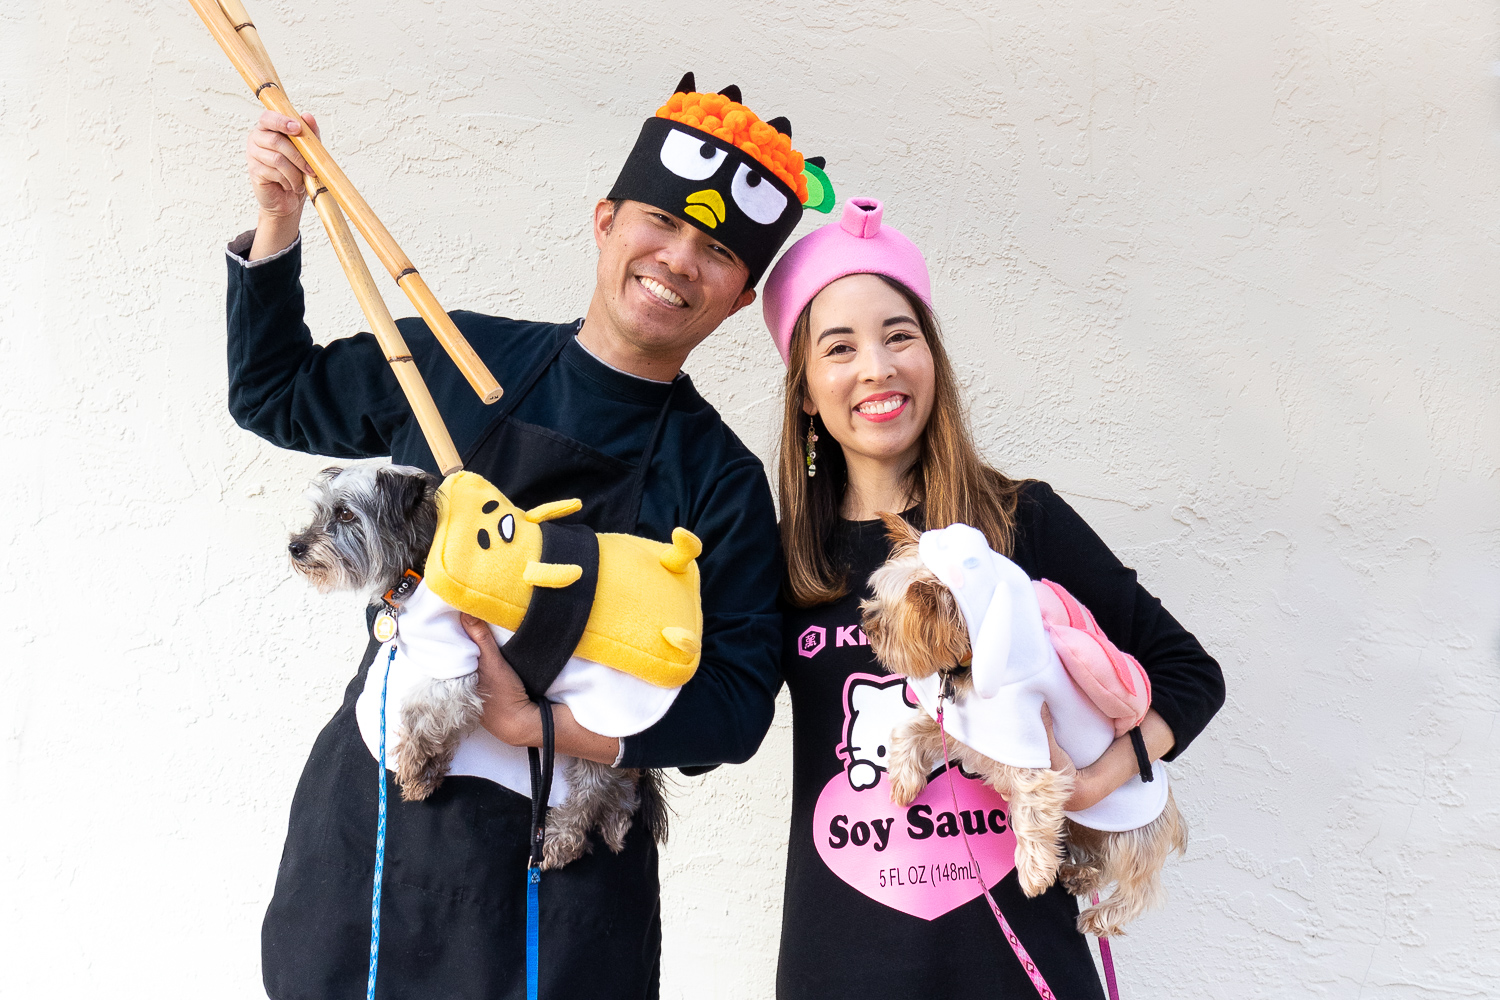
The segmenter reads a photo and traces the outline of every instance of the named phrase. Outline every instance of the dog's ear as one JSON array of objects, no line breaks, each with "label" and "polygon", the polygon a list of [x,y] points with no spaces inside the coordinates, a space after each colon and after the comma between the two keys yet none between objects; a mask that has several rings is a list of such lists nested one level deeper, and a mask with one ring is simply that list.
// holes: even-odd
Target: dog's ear
[{"label": "dog's ear", "polygon": [[893,546],[893,555],[910,546],[916,546],[920,541],[921,534],[899,515],[882,511],[879,515],[886,528],[887,537]]},{"label": "dog's ear", "polygon": [[437,484],[433,478],[425,473],[402,475],[401,500],[403,509],[409,517],[416,513],[422,505],[430,501],[435,494]]},{"label": "dog's ear", "polygon": [[395,509],[400,511],[404,518],[408,519],[434,494],[434,481],[428,474],[414,470],[399,470],[389,467],[378,469],[377,476],[381,492]]},{"label": "dog's ear", "polygon": [[335,466],[323,468],[317,475],[316,481],[325,484],[331,482],[344,472],[343,467]]},{"label": "dog's ear", "polygon": [[966,623],[951,591],[935,578],[919,578],[908,587],[908,602],[921,636],[920,640],[927,648],[939,652],[946,659],[955,662],[969,644]]},{"label": "dog's ear", "polygon": [[934,620],[944,617],[946,589],[939,581],[928,579],[917,579],[908,587],[908,597],[913,611],[924,620]]}]

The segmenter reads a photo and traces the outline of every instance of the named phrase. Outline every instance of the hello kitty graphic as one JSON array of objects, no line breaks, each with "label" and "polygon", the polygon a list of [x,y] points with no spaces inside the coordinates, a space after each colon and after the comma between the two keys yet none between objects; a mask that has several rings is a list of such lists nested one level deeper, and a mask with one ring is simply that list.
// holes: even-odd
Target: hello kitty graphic
[{"label": "hello kitty graphic", "polygon": [[904,719],[920,709],[907,690],[905,680],[902,676],[879,679],[857,674],[851,676],[844,687],[845,725],[844,742],[836,751],[847,760],[847,776],[852,789],[859,791],[876,786],[886,768],[893,730]]},{"label": "hello kitty graphic", "polygon": [[855,672],[847,677],[842,693],[845,716],[841,742],[834,750],[844,767],[829,777],[815,805],[812,823],[813,847],[831,872],[849,886],[877,902],[928,921],[976,899],[983,891],[979,871],[993,884],[1014,868],[1015,838],[1009,827],[1009,806],[996,791],[955,765],[950,773],[939,763],[928,786],[904,808],[891,803],[886,775],[894,728],[921,709],[901,677]]}]

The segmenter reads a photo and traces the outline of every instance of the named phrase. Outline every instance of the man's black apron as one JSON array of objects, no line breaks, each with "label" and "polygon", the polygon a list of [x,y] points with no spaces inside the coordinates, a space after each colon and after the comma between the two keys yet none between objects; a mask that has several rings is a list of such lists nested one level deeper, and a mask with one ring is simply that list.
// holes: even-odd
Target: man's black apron
[{"label": "man's black apron", "polygon": [[[404,802],[389,775],[378,997],[393,1000],[506,1000],[525,997],[525,883],[531,813],[527,797],[480,777],[450,776],[422,803]],[[341,706],[316,740],[293,799],[286,844],[262,935],[264,984],[272,1000],[359,1000],[366,990],[378,791],[377,767],[358,730],[354,707],[379,644],[372,639]],[[601,847],[559,870],[547,872],[541,881],[540,994],[543,1000],[639,1000],[658,996],[660,925],[656,848],[638,815],[620,855]],[[585,523],[597,531],[635,533],[647,470],[672,399],[669,393],[637,467],[553,431],[510,416],[577,330],[561,332],[553,349],[500,403],[501,410],[465,457],[466,468],[483,476],[522,508],[578,496],[584,508],[564,521]]]}]

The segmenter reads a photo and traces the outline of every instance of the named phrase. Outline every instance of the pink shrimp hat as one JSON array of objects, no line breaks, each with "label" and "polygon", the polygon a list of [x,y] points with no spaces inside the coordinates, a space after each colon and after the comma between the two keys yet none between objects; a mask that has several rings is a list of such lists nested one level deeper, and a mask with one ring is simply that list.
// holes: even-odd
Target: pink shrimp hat
[{"label": "pink shrimp hat", "polygon": [[882,226],[882,203],[876,199],[854,198],[847,201],[840,222],[827,224],[795,242],[773,268],[763,290],[763,315],[785,365],[789,363],[789,347],[795,321],[808,304],[825,286],[849,274],[872,273],[890,277],[909,287],[931,308],[930,278],[924,258],[913,243],[893,227]]}]

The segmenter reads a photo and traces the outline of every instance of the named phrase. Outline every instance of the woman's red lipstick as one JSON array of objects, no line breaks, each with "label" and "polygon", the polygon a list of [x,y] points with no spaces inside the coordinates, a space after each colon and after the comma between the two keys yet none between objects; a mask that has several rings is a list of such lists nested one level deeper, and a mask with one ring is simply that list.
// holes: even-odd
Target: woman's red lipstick
[{"label": "woman's red lipstick", "polygon": [[[900,392],[886,392],[872,395],[863,400],[855,408],[855,413],[861,417],[872,422],[885,422],[894,419],[900,415],[910,403],[910,397]],[[883,412],[873,413],[868,413],[860,408],[872,403],[879,403],[894,398],[900,398],[899,404]]]}]

